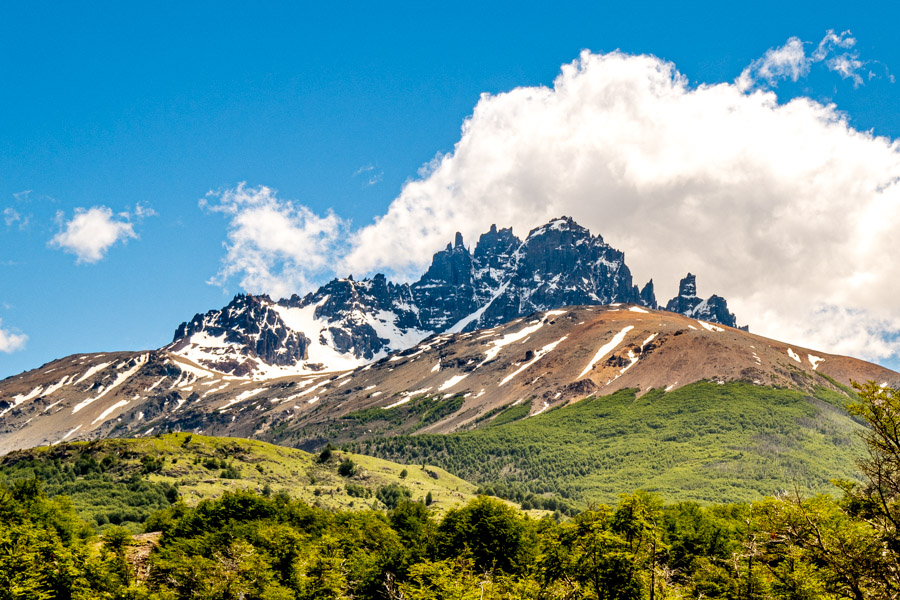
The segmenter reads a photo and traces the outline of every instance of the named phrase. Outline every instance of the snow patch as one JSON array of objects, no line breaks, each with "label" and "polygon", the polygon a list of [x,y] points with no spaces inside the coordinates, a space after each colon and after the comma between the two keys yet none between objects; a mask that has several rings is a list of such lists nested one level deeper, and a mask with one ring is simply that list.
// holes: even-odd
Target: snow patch
[{"label": "snow patch", "polygon": [[505,335],[499,339],[491,342],[492,347],[484,352],[486,358],[478,365],[479,367],[489,361],[494,359],[498,355],[502,348],[510,344],[523,339],[540,329],[543,325],[543,321],[535,321],[515,333]]},{"label": "snow patch", "polygon": [[105,420],[112,413],[119,408],[126,406],[131,401],[127,400],[122,400],[117,402],[102,412],[97,418],[92,421],[91,425],[94,425]]},{"label": "snow patch", "polygon": [[439,386],[438,391],[444,391],[451,388],[466,378],[469,374],[463,374],[461,375],[456,375],[452,377]]},{"label": "snow patch", "polygon": [[146,364],[149,357],[147,354],[142,354],[136,359],[133,367],[116,375],[116,379],[107,387],[103,388],[97,396],[83,400],[72,409],[72,414],[74,414],[96,401],[104,397],[124,383]]},{"label": "snow patch", "polygon": [[709,331],[720,332],[724,332],[723,328],[716,326],[710,323],[698,320],[697,322],[703,327]]},{"label": "snow patch", "polygon": [[201,398],[205,398],[210,395],[219,392],[230,386],[227,382],[218,387],[212,388],[208,390],[201,395]]},{"label": "snow patch", "polygon": [[514,372],[504,378],[498,385],[501,386],[512,380],[517,375],[535,363],[557,347],[557,346],[569,336],[566,335],[556,341],[546,345],[537,351],[532,359],[521,366]]},{"label": "snow patch", "polygon": [[269,388],[264,387],[259,389],[249,390],[245,391],[239,394],[235,397],[230,400],[223,406],[219,408],[219,411],[223,411],[237,403],[241,402],[257,395],[267,390]]},{"label": "snow patch", "polygon": [[813,370],[816,370],[820,363],[825,361],[825,359],[808,353],[808,360],[812,366]]},{"label": "snow patch", "polygon": [[148,388],[145,389],[145,392],[149,392],[151,391],[162,383],[166,378],[166,376],[162,376],[154,383]]},{"label": "snow patch", "polygon": [[69,375],[64,377],[61,381],[48,387],[43,393],[44,396],[48,396],[62,387],[63,387],[72,376]]},{"label": "snow patch", "polygon": [[41,394],[43,390],[43,386],[38,386],[26,395],[17,395],[13,397],[13,404],[9,407],[1,412],[0,411],[0,416],[5,414],[14,408],[25,402],[34,398]]},{"label": "snow patch", "polygon": [[104,362],[89,368],[87,372],[73,383],[77,384],[82,382],[96,373],[112,364],[111,362]]},{"label": "snow patch", "polygon": [[623,374],[635,364],[639,361],[639,355],[636,355],[633,351],[629,349],[628,352],[628,357],[631,362],[620,370],[619,375]]},{"label": "snow patch", "polygon": [[613,337],[608,343],[601,347],[586,367],[576,379],[580,379],[590,372],[594,365],[615,349],[624,339],[628,332],[635,328],[632,326],[627,326]]},{"label": "snow patch", "polygon": [[470,322],[477,322],[493,302],[501,295],[505,292],[510,282],[505,282],[493,293],[491,298],[482,306],[472,313],[459,321],[447,330],[448,333],[460,333]]},{"label": "snow patch", "polygon": [[658,333],[654,333],[647,338],[642,342],[640,347],[640,351],[643,352],[645,346],[658,336]]},{"label": "snow patch", "polygon": [[67,432],[60,441],[64,441],[76,432],[81,428],[81,425],[79,425]]},{"label": "snow patch", "polygon": [[788,348],[787,351],[788,356],[797,362],[802,364],[802,362],[800,356],[790,348]]},{"label": "snow patch", "polygon": [[401,395],[402,396],[400,400],[388,406],[382,407],[384,409],[390,409],[399,406],[408,402],[414,398],[422,395],[429,391],[431,387],[421,389],[417,390],[411,392],[407,391],[402,392]]},{"label": "snow patch", "polygon": [[542,413],[547,410],[550,406],[548,402],[545,400],[541,409],[530,415],[528,416],[536,416]]},{"label": "snow patch", "polygon": [[629,307],[629,311],[634,312],[648,314],[650,312],[642,308],[635,306]]}]

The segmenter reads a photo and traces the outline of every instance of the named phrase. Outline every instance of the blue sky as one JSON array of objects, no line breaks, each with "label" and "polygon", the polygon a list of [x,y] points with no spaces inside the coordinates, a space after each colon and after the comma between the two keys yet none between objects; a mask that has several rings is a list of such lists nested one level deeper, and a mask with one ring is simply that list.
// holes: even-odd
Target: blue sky
[{"label": "blue sky", "polygon": [[[817,63],[795,80],[785,76],[772,84],[780,104],[802,95],[822,104],[834,103],[853,129],[893,139],[900,137],[900,90],[890,75],[900,72],[900,46],[896,41],[897,8],[887,2],[856,5],[817,3],[757,3],[735,6],[717,3],[571,3],[563,7],[522,3],[383,4],[211,3],[93,3],[90,7],[34,2],[3,2],[0,17],[0,211],[0,332],[28,339],[0,356],[0,378],[71,353],[159,347],[168,342],[176,326],[196,313],[220,306],[243,287],[239,275],[217,286],[208,282],[221,271],[231,224],[228,215],[197,204],[211,190],[229,190],[240,184],[267,186],[319,216],[332,211],[354,230],[385,214],[403,189],[436,154],[453,152],[462,125],[484,93],[498,94],[518,88],[553,85],[562,65],[573,62],[582,50],[653,55],[671,63],[695,86],[733,81],[755,60],[797,36],[810,56],[827,31],[851,31],[863,85]],[[66,226],[78,213],[95,207],[108,207],[108,217],[128,228],[121,240],[87,259],[67,250]],[[593,223],[592,229],[613,241],[617,234]],[[770,315],[737,315],[754,325]],[[887,364],[896,364],[891,350],[875,357]],[[890,339],[896,328],[888,324],[881,338]]]}]

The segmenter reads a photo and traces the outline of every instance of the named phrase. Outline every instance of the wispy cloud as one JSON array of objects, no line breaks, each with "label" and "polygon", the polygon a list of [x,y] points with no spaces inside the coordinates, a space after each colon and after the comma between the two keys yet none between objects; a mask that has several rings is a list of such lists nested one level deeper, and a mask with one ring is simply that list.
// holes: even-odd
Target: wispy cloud
[{"label": "wispy cloud", "polygon": [[375,168],[374,165],[369,164],[361,167],[354,172],[354,177],[358,177],[363,176],[367,186],[375,185],[383,180],[384,172]]},{"label": "wispy cloud", "polygon": [[63,211],[56,214],[61,229],[51,240],[49,244],[77,256],[77,263],[94,263],[104,258],[109,248],[120,241],[124,243],[129,239],[138,238],[128,213],[121,213],[114,215],[111,208],[104,206],[95,206],[89,209],[77,208],[71,219],[66,220]]},{"label": "wispy cloud", "polygon": [[[746,93],[738,84],[691,85],[672,64],[651,56],[585,53],[564,67],[552,87],[525,87],[482,97],[465,123],[453,152],[434,159],[418,178],[408,182],[383,216],[356,230],[334,215],[319,217],[298,204],[276,199],[268,188],[240,189],[237,195],[258,198],[244,202],[223,198],[221,209],[232,219],[228,256],[220,276],[240,274],[246,288],[278,294],[303,290],[329,276],[384,271],[398,278],[414,278],[458,230],[472,242],[493,223],[513,227],[518,234],[560,215],[570,215],[626,253],[638,283],[653,277],[660,297],[674,295],[679,277],[688,269],[697,274],[704,294],[720,293],[755,332],[809,347],[877,359],[900,355],[900,285],[891,238],[900,227],[900,147],[896,142],[853,129],[837,108],[802,97],[781,104],[773,92]],[[270,213],[279,233],[266,236],[263,224],[245,225],[243,219],[263,220]],[[268,260],[285,256],[281,270],[270,269]],[[791,77],[791,61],[785,58],[785,72]]]},{"label": "wispy cloud", "polygon": [[[812,66],[822,62],[827,69],[838,74],[845,79],[851,79],[856,87],[864,84],[862,73],[867,63],[859,58],[859,52],[855,49],[856,41],[849,30],[838,34],[829,29],[810,55],[806,54],[805,46],[812,43],[802,41],[796,37],[789,38],[785,45],[767,50],[765,54],[745,68],[735,82],[738,88],[744,91],[777,87],[779,81],[789,79],[795,82],[809,74]],[[868,78],[877,77],[874,72],[868,71]]]},{"label": "wispy cloud", "polygon": [[209,282],[224,286],[229,278],[238,276],[241,287],[249,291],[270,293],[277,296],[286,296],[309,288],[319,275],[332,272],[334,257],[343,253],[342,245],[348,224],[331,212],[321,218],[305,207],[279,198],[275,190],[264,186],[250,187],[243,183],[234,188],[211,192],[200,203],[201,207],[211,212],[224,214],[229,220],[225,255],[220,272]]},{"label": "wispy cloud", "polygon": [[6,207],[3,211],[3,219],[8,230],[14,227],[21,231],[26,229],[30,222],[30,214],[22,215],[19,211],[12,207]]},{"label": "wispy cloud", "polygon": [[155,210],[148,206],[142,205],[141,203],[137,203],[134,210],[134,215],[137,220],[141,220],[143,219],[159,215]]},{"label": "wispy cloud", "polygon": [[23,349],[29,336],[22,334],[14,334],[11,330],[2,328],[2,320],[0,320],[0,352],[9,353]]}]

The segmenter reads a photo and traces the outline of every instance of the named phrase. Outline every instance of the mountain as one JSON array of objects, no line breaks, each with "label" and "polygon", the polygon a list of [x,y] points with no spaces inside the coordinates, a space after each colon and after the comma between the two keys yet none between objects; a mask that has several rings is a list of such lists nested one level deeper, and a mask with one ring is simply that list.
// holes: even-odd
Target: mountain
[{"label": "mountain", "polygon": [[435,334],[411,347],[361,366],[337,372],[323,371],[262,380],[222,373],[171,350],[70,356],[0,383],[0,452],[77,439],[146,435],[169,430],[255,438],[312,450],[328,442],[358,441],[393,434],[460,431],[489,425],[498,412],[515,404],[531,416],[593,396],[607,395],[623,389],[636,389],[639,397],[651,390],[671,391],[699,381],[746,382],[764,389],[789,389],[811,394],[820,386],[841,394],[850,380],[874,380],[893,386],[900,385],[900,375],[888,369],[856,359],[828,354],[665,311],[652,311],[636,304],[615,304],[606,306],[578,306],[539,312],[489,329]]},{"label": "mountain", "polygon": [[410,348],[346,371],[309,373],[262,380],[214,371],[168,350],[71,356],[0,383],[1,396],[12,399],[3,410],[0,453],[34,446],[108,437],[150,438],[168,431],[249,438],[317,451],[329,442],[393,461],[420,465],[422,460],[511,498],[548,494],[569,506],[616,499],[616,494],[639,488],[661,491],[671,500],[738,501],[797,487],[805,492],[827,492],[829,477],[853,477],[861,427],[843,409],[854,393],[846,387],[853,380],[872,380],[894,387],[900,385],[900,374],[874,364],[761,337],[749,332],[631,303],[604,306],[577,306],[538,312],[492,328],[432,335]]},{"label": "mountain", "polygon": [[[658,308],[652,280],[639,291],[622,254],[570,218],[561,217],[531,231],[523,242],[510,230],[492,226],[469,251],[458,232],[454,242],[433,256],[431,266],[416,283],[395,285],[380,274],[369,280],[335,279],[313,293],[275,301],[266,296],[239,295],[224,308],[203,313],[180,325],[166,350],[182,356],[202,366],[232,375],[265,378],[352,368],[413,346],[432,334],[469,331],[496,326],[532,313],[573,305],[604,305],[614,303],[633,303],[653,309]],[[667,309],[714,323],[736,326],[735,318],[719,295],[703,300],[696,296],[696,278],[690,274],[681,283],[679,294],[665,305]]]}]

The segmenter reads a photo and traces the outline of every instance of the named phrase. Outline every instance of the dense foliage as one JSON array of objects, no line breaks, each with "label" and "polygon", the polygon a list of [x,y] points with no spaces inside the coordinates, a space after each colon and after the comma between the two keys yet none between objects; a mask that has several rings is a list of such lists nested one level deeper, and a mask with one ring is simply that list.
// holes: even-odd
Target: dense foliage
[{"label": "dense foliage", "polygon": [[111,530],[106,537],[107,543],[100,545],[93,543],[93,530],[78,518],[64,498],[49,499],[41,492],[37,479],[19,481],[10,487],[0,486],[0,600],[84,599],[121,597],[120,592],[128,586],[131,577],[125,558],[122,530]]},{"label": "dense foliage", "polygon": [[82,511],[82,516],[89,516],[98,525],[119,525],[130,526],[136,530],[150,514],[167,507],[178,498],[178,493],[175,487],[169,483],[153,481],[144,476],[161,471],[164,465],[157,455],[145,454],[138,461],[134,456],[125,458],[110,452],[99,456],[87,451],[74,456],[57,455],[24,458],[0,472],[0,481],[20,481],[32,478],[39,479],[47,496],[67,495],[79,506],[89,507],[89,511]]},{"label": "dense foliage", "polygon": [[809,600],[815,599],[896,600],[900,592],[900,391],[864,385],[851,411],[869,423],[865,440],[868,456],[859,461],[864,480],[839,482],[845,493],[839,501],[827,495],[806,497],[795,491],[750,503],[702,505],[688,501],[666,504],[656,495],[642,491],[621,496],[614,506],[594,505],[569,519],[533,518],[499,499],[482,496],[438,516],[422,502],[410,500],[400,486],[384,492],[391,510],[334,511],[316,507],[282,493],[230,492],[192,508],[179,501],[147,518],[145,527],[162,533],[140,578],[128,564],[129,536],[121,529],[111,530],[96,544],[90,529],[59,499],[46,499],[33,479],[0,488],[0,598],[259,599],[373,599],[394,600],[583,599],[587,600],[700,598]]}]

